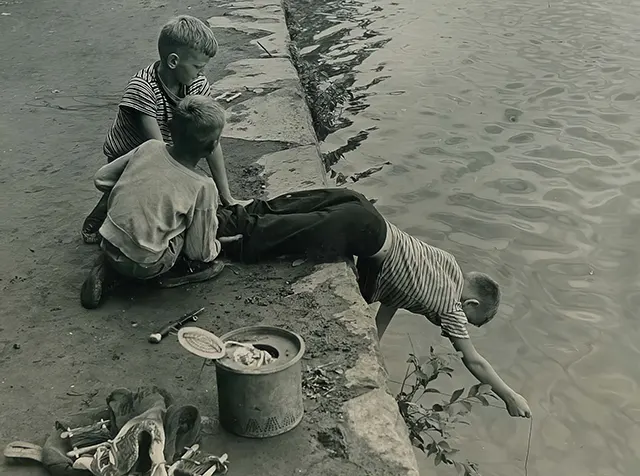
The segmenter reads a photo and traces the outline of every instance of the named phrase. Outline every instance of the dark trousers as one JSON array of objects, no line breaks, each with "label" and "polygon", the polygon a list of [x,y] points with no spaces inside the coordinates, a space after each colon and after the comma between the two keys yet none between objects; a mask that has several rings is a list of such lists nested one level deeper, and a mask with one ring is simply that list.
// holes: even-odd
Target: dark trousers
[{"label": "dark trousers", "polygon": [[386,222],[370,201],[361,194],[347,189],[330,188],[303,191],[285,194],[270,200],[256,200],[245,207],[237,206],[222,208],[218,211],[219,227],[218,236],[244,235],[242,240],[224,246],[224,253],[229,259],[250,263],[286,255],[309,257],[316,260],[329,261],[336,259],[371,256],[381,249],[386,236]]}]

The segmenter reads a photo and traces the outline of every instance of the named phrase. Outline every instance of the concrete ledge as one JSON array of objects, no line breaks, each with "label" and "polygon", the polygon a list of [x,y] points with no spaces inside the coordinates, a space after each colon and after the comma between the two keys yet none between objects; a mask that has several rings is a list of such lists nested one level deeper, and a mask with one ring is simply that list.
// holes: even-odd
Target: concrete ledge
[{"label": "concrete ledge", "polygon": [[231,106],[227,110],[227,117],[228,123],[225,129],[225,137],[229,137],[246,140],[277,141],[303,145],[316,144],[315,136],[302,91],[299,86],[295,87],[285,86],[263,96],[253,97]]},{"label": "concrete ledge", "polygon": [[325,187],[325,175],[320,162],[317,158],[318,154],[317,146],[313,144],[289,149],[265,155],[257,163],[264,167],[263,174],[268,180],[267,195],[276,196],[271,191],[278,190],[286,191],[314,187]]},{"label": "concrete ledge", "polygon": [[258,0],[250,2],[235,2],[225,16],[212,17],[208,21],[213,28],[232,28],[253,35],[264,35],[251,41],[252,45],[260,43],[265,50],[264,55],[270,57],[289,57],[289,37],[287,27],[284,21],[284,13],[281,3],[270,0]]},{"label": "concrete ledge", "polygon": [[279,88],[285,86],[298,86],[297,75],[295,68],[289,59],[285,58],[270,58],[266,59],[258,58],[237,61],[229,64],[225,67],[231,74],[216,82],[213,86],[214,90],[221,93],[230,90],[237,89],[239,84],[248,89],[271,88]]},{"label": "concrete ledge", "polygon": [[378,476],[391,476],[404,475],[419,476],[416,459],[408,440],[408,431],[402,418],[399,413],[395,399],[383,389],[377,389],[351,400],[345,404],[346,426],[345,437],[348,442],[350,460],[362,468]]},{"label": "concrete ledge", "polygon": [[[273,57],[237,61],[226,66],[233,73],[212,86],[216,91],[237,90],[270,90],[267,94],[250,97],[231,106],[228,110],[230,124],[224,135],[247,140],[271,140],[295,144],[292,148],[263,156],[258,162],[263,166],[267,183],[266,196],[271,197],[296,190],[326,186],[326,179],[310,115],[296,71],[288,58],[290,40],[286,27],[282,5],[276,0],[261,0],[250,2],[239,2],[225,17],[214,17],[209,20],[213,28],[231,28],[252,34],[265,35],[251,42],[263,44]],[[362,469],[368,474],[418,476],[417,462],[408,437],[408,433],[394,399],[389,393],[386,382],[387,376],[378,343],[374,320],[369,308],[359,293],[353,272],[346,263],[317,265],[312,273],[294,284],[294,293],[312,293],[321,288],[325,296],[321,301],[320,313],[324,318],[338,320],[365,345],[354,366],[345,371],[345,387],[359,395],[345,402],[342,408],[346,457],[353,465]],[[336,313],[336,301],[342,303]]]}]

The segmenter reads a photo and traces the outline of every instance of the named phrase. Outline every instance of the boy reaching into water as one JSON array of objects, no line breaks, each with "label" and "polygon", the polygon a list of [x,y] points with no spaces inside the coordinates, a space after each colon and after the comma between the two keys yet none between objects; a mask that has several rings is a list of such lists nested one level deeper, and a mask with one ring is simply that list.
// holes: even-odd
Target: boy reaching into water
[{"label": "boy reaching into water", "polygon": [[440,327],[443,335],[449,339],[456,351],[461,352],[464,365],[481,383],[489,384],[493,390],[504,402],[510,416],[530,417],[531,413],[526,400],[510,388],[498,375],[487,360],[479,354],[473,345],[467,329],[467,323],[481,328],[495,317],[499,306],[501,294],[499,286],[493,279],[484,273],[474,272],[463,274],[454,256],[407,234],[387,221],[385,242],[376,256],[359,258],[357,263],[358,279],[361,293],[368,303],[380,302],[376,317],[377,335],[381,339],[397,310],[402,309],[421,315]]},{"label": "boy reaching into water", "polygon": [[[166,23],[159,34],[158,43],[159,60],[141,70],[132,77],[124,91],[117,115],[107,135],[103,149],[109,163],[126,154],[150,139],[161,140],[168,144],[172,142],[169,124],[178,101],[188,95],[210,95],[211,89],[206,77],[202,75],[203,69],[217,53],[218,45],[212,30],[202,20],[189,16],[178,16]],[[241,203],[232,197],[229,187],[221,144],[216,147],[206,158],[213,178],[217,185],[222,203],[226,205]],[[98,231],[106,216],[108,195],[104,195],[83,223],[82,234],[85,243],[99,243]]]},{"label": "boy reaching into water", "polygon": [[156,278],[166,286],[202,281],[216,277],[224,267],[216,260],[224,246],[224,254],[231,260],[252,263],[285,255],[306,255],[321,261],[357,257],[358,280],[362,294],[368,302],[382,302],[376,320],[381,337],[397,309],[402,308],[423,315],[441,328],[443,333],[462,354],[464,364],[481,383],[488,384],[505,403],[511,416],[530,417],[527,401],[507,385],[473,346],[466,325],[483,326],[496,315],[501,293],[496,282],[482,273],[463,274],[453,256],[412,237],[388,222],[364,196],[348,189],[318,189],[289,193],[267,201],[258,199],[245,206],[238,205],[219,207],[217,190],[213,180],[196,173],[196,164],[217,146],[224,123],[224,111],[208,96],[188,96],[177,105],[170,127],[174,145],[151,140],[99,170],[95,178],[96,187],[109,194],[108,216],[100,230],[102,254],[82,286],[81,301],[86,308],[99,307],[111,282],[121,276],[140,279]]}]

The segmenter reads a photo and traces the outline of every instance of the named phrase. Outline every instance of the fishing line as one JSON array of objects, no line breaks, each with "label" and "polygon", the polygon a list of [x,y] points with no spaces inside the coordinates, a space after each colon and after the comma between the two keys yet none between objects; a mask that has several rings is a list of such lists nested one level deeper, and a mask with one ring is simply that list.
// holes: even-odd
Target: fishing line
[{"label": "fishing line", "polygon": [[528,476],[528,465],[530,453],[532,437],[533,419],[533,415],[531,415],[530,420],[530,425],[528,439],[526,455],[525,459],[524,468],[525,476]]}]

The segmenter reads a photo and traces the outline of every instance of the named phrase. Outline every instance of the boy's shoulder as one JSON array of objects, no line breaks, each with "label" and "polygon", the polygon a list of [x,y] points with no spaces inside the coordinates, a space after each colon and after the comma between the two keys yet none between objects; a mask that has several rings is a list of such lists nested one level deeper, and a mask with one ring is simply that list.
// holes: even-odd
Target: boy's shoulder
[{"label": "boy's shoulder", "polygon": [[[130,79],[128,84],[128,88],[133,88],[140,87],[140,83],[144,83],[147,87],[149,87],[156,93],[160,93],[162,88],[157,73],[158,60],[137,71]],[[190,95],[194,95],[198,94],[203,95],[210,95],[211,91],[211,86],[205,75],[200,75],[186,87],[186,94]]]},{"label": "boy's shoulder", "polygon": [[130,82],[137,81],[141,80],[150,83],[156,83],[157,81],[156,70],[156,66],[157,62],[154,62],[139,70],[130,78]]}]

